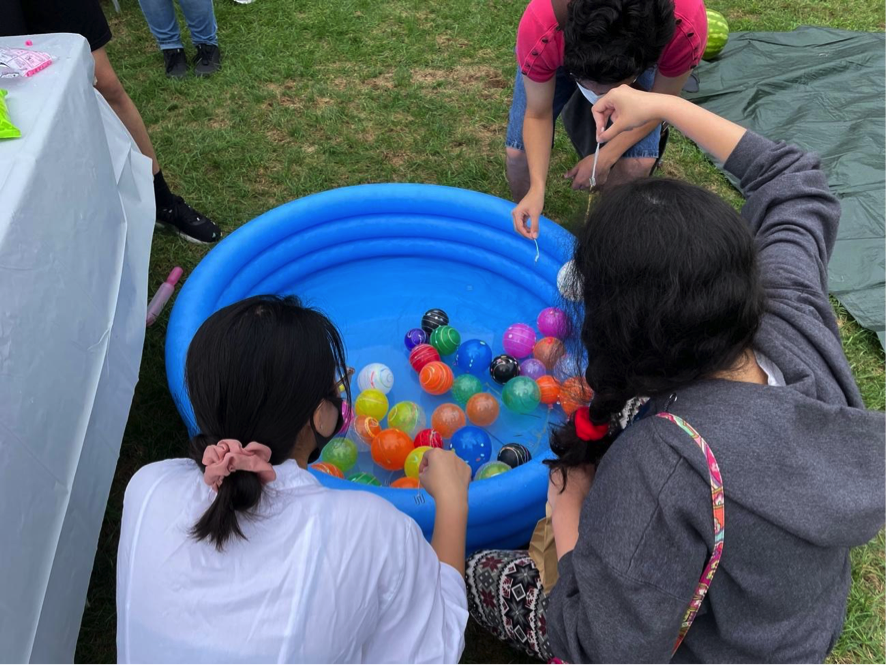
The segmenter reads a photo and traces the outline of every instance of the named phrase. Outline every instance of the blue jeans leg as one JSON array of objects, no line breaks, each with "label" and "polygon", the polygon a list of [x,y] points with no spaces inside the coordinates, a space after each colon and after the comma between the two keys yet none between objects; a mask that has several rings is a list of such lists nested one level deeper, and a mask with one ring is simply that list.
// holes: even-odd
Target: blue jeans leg
[{"label": "blue jeans leg", "polygon": [[163,50],[183,48],[180,32],[173,5],[173,0],[138,0],[141,8],[150,29],[158,43],[160,49]]},{"label": "blue jeans leg", "polygon": [[217,34],[217,27],[212,0],[178,0],[190,30],[192,42],[195,46],[203,44],[218,45]]}]

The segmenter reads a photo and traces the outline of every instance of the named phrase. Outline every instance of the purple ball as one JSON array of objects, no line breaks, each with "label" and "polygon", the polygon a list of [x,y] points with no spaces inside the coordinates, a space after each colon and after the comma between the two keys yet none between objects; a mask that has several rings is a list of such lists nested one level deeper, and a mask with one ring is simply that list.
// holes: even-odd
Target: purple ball
[{"label": "purple ball", "polygon": [[524,358],[532,354],[534,346],[536,342],[536,333],[531,327],[524,323],[517,323],[508,327],[503,337],[503,346],[506,353],[518,359]]},{"label": "purple ball", "polygon": [[419,345],[427,343],[427,334],[420,328],[414,328],[407,332],[404,340],[407,350],[411,351],[414,348]]},{"label": "purple ball", "polygon": [[542,335],[548,337],[554,337],[562,340],[566,338],[569,334],[570,327],[568,318],[566,314],[562,309],[555,307],[550,307],[541,311],[537,320],[537,326]]},{"label": "purple ball", "polygon": [[530,358],[523,361],[520,365],[520,376],[526,376],[535,380],[546,374],[546,367],[542,362],[534,358]]}]

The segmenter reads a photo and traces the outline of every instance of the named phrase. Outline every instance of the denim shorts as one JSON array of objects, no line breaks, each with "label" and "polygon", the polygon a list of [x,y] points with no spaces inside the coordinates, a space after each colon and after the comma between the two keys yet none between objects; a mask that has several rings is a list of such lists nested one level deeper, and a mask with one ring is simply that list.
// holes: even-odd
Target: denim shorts
[{"label": "denim shorts", "polygon": [[[522,72],[518,66],[506,137],[506,147],[525,150],[523,139],[523,124],[526,107],[526,95]],[[554,123],[574,93],[580,94],[574,81],[561,66],[556,73],[556,84],[553,105],[553,117]],[[659,144],[661,129],[660,125],[624,153],[623,157],[644,158],[657,158],[659,154]],[[635,85],[649,91],[654,81],[655,68],[651,68],[638,77]],[[588,113],[589,130],[593,129],[593,117]],[[589,136],[594,137],[592,131]]]}]

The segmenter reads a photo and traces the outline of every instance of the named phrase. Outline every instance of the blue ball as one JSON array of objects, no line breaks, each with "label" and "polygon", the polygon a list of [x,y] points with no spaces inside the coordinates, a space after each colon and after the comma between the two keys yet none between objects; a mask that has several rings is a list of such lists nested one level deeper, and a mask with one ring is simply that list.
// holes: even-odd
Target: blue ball
[{"label": "blue ball", "polygon": [[490,437],[483,429],[473,426],[466,426],[456,431],[451,438],[451,449],[471,467],[472,475],[476,473],[479,468],[491,459],[492,445]]},{"label": "blue ball", "polygon": [[427,334],[420,328],[415,328],[408,331],[405,336],[404,342],[407,350],[411,351],[414,347],[427,342],[428,338]]},{"label": "blue ball", "polygon": [[464,341],[459,347],[456,354],[456,365],[459,370],[479,377],[484,375],[487,371],[492,359],[492,351],[490,346],[486,342],[476,339]]}]

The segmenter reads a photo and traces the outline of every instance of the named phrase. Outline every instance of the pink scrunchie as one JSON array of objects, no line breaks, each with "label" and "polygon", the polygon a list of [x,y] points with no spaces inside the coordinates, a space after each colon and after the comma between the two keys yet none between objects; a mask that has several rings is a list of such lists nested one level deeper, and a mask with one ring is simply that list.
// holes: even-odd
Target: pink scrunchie
[{"label": "pink scrunchie", "polygon": [[202,460],[205,467],[204,476],[204,482],[218,492],[224,478],[237,471],[246,471],[256,473],[263,485],[276,479],[276,473],[269,462],[272,453],[269,447],[256,442],[251,442],[244,449],[239,441],[231,439],[225,439],[214,445],[209,446],[205,449]]}]

